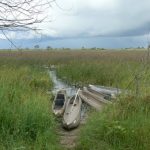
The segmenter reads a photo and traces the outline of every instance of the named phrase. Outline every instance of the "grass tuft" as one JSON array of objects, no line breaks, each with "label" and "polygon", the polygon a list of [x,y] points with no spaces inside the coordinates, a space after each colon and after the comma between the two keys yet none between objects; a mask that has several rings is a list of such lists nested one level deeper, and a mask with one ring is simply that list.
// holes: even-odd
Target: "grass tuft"
[{"label": "grass tuft", "polygon": [[[77,149],[82,149],[87,150],[91,149],[93,150],[100,149],[121,150],[126,150],[124,149],[133,150],[148,150],[150,145],[149,143],[150,139],[150,110],[149,112],[150,104],[149,102],[147,103],[150,99],[147,99],[147,97],[142,97],[138,98],[134,97],[122,97],[118,99],[118,101],[111,105],[107,107],[101,112],[95,112],[90,116],[88,121],[84,128],[83,128],[81,132],[81,136],[79,140],[79,145],[78,143]],[[146,102],[145,104],[145,100],[146,98]]]},{"label": "grass tuft", "polygon": [[53,116],[50,110],[51,106],[49,98],[46,94],[46,89],[51,88],[52,84],[49,80],[48,74],[44,70],[36,69],[26,66],[21,67],[17,68],[8,66],[6,67],[2,67],[0,71],[0,130],[0,149],[40,149],[38,150],[45,149],[57,149],[60,147],[57,143],[58,139],[55,133],[55,128],[56,124],[54,120]]}]

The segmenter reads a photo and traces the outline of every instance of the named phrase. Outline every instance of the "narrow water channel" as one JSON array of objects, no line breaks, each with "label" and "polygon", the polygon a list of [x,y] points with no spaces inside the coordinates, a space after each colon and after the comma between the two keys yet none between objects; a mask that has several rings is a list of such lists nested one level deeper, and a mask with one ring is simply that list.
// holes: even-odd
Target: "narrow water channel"
[{"label": "narrow water channel", "polygon": [[53,88],[52,93],[55,94],[56,94],[58,90],[63,89],[65,89],[67,93],[68,96],[70,97],[74,95],[76,94],[74,93],[76,93],[78,89],[73,86],[69,85],[61,80],[62,79],[57,78],[56,71],[57,70],[50,70],[49,72],[51,80],[52,80],[53,84]]},{"label": "narrow water channel", "polygon": [[[69,85],[68,84],[64,82],[60,79],[57,77],[56,70],[50,70],[49,73],[51,79],[53,83],[53,87],[52,92],[54,95],[56,94],[58,90],[65,89],[68,97],[69,98],[74,95],[76,94],[77,90],[78,90],[75,86]],[[88,109],[89,111],[89,106],[87,104],[83,103],[82,102],[81,113],[81,122],[84,121],[85,123],[85,117],[87,113]]]},{"label": "narrow water channel", "polygon": [[[87,104],[83,103],[82,102],[81,112],[81,116],[80,125],[76,128],[72,130],[69,131],[64,129],[60,123],[60,125],[57,132],[60,138],[60,144],[64,146],[65,148],[70,149],[71,147],[71,149],[75,147],[79,137],[80,129],[81,125],[84,125],[85,124],[88,117],[88,113],[89,107]],[[74,95],[75,95],[78,89],[76,88],[74,87],[76,86],[69,85],[61,80],[57,76],[56,70],[50,70],[49,73],[51,79],[53,83],[53,87],[52,92],[54,95],[56,94],[58,90],[63,89],[65,89],[67,93],[68,98],[69,98]]]}]

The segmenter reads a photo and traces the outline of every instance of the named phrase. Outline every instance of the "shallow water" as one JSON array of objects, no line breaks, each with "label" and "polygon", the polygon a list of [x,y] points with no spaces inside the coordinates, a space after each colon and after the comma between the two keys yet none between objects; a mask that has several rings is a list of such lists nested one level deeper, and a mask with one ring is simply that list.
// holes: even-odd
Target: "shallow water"
[{"label": "shallow water", "polygon": [[78,89],[71,85],[69,85],[61,80],[62,79],[57,78],[56,71],[54,70],[50,70],[49,72],[51,79],[52,80],[54,85],[53,88],[52,93],[55,94],[56,94],[57,91],[61,89],[65,89],[67,93],[68,96],[70,97],[76,94],[76,93]]}]

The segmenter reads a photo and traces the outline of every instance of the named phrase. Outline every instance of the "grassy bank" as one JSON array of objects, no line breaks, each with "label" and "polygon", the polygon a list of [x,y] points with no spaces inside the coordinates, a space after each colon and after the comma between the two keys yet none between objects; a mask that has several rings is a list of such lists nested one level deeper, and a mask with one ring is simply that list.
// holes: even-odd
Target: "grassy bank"
[{"label": "grassy bank", "polygon": [[0,65],[0,150],[11,149],[9,150],[16,149],[25,149],[48,150],[50,149],[55,150],[59,148],[57,142],[57,138],[55,132],[55,122],[51,112],[50,111],[51,105],[49,99],[50,98],[46,95],[46,91],[52,87],[52,83],[49,79],[48,75],[45,71],[40,69],[37,67],[31,67],[28,65],[19,66],[14,64],[10,65],[4,64],[6,65]]},{"label": "grassy bank", "polygon": [[137,51],[125,52],[117,51],[113,52],[109,51],[103,52],[94,52],[90,51],[92,52],[80,52],[80,57],[76,55],[75,54],[75,59],[66,64],[59,65],[57,72],[59,77],[62,78],[66,79],[71,83],[82,85],[94,84],[101,85],[116,87],[126,89],[131,89],[134,91],[138,90],[139,94],[143,91],[147,94],[148,92],[150,81],[150,77],[149,79],[150,73],[150,61],[147,61],[147,53],[145,52],[135,52]]},{"label": "grassy bank", "polygon": [[[61,77],[65,77],[72,83],[78,83],[82,85],[92,84],[107,85],[107,86],[122,87],[127,86],[128,82],[136,69],[136,64],[132,64],[132,67],[131,65],[129,69],[127,63],[120,62],[113,62],[115,61],[109,62],[103,62],[99,61],[97,62],[72,62],[63,66],[62,65],[59,69],[58,67],[58,75]],[[129,70],[131,71],[126,71]]]},{"label": "grassy bank", "polygon": [[54,64],[58,66],[57,73],[59,77],[72,83],[83,85],[92,84],[97,84],[104,85],[126,89],[133,91],[132,95],[126,97],[122,95],[114,104],[106,108],[101,112],[94,112],[90,115],[87,123],[81,131],[81,137],[79,138],[79,142],[76,148],[78,150],[96,150],[100,149],[105,150],[148,150],[150,146],[149,144],[150,138],[150,85],[150,62],[147,58],[147,53],[143,51],[67,51],[35,52],[31,51],[27,52],[1,52],[0,55],[0,130],[0,149],[15,149],[19,148],[30,149],[55,149],[59,149],[59,145],[57,143],[57,138],[55,134],[55,122],[49,108],[51,104],[48,100],[49,98],[44,92],[52,86],[45,71],[40,69],[44,65],[49,65]]},{"label": "grassy bank", "polygon": [[149,150],[150,144],[149,142],[150,140],[150,98],[149,96],[141,98],[137,98],[132,96],[133,97],[123,97],[121,98],[116,102],[112,105],[104,109],[101,113],[95,112],[90,116],[88,121],[84,128],[81,130],[81,134],[80,136],[78,145],[76,149],[79,150],[90,150],[88,149],[95,150],[99,149],[104,150]]},{"label": "grassy bank", "polygon": [[87,123],[81,131],[81,136],[80,136],[78,145],[76,149],[79,150],[99,150],[97,149],[106,150],[148,150],[150,146],[149,144],[150,138],[150,85],[150,67],[149,69],[150,62],[146,59],[146,55],[138,52],[109,52],[102,54],[104,56],[93,56],[88,55],[84,58],[74,60],[67,64],[60,65],[58,69],[58,74],[61,78],[68,79],[70,83],[74,83],[82,85],[95,84],[117,87],[130,90],[133,93],[129,96],[123,96],[119,97],[117,101],[112,105],[106,108],[101,112],[95,112],[91,114]]}]

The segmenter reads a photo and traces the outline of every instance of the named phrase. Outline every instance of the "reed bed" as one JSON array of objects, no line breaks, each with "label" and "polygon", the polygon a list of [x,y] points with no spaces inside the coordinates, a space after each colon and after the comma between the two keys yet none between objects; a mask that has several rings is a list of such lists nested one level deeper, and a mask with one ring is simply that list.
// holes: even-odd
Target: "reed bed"
[{"label": "reed bed", "polygon": [[148,90],[149,88],[150,90],[150,77],[149,79],[150,73],[150,61],[148,58],[147,60],[147,55],[146,51],[129,51],[125,52],[119,51],[112,52],[112,51],[101,52],[95,51],[91,51],[87,52],[79,52],[75,53],[74,58],[75,59],[71,59],[68,63],[58,65],[57,72],[58,76],[63,79],[67,79],[67,81],[76,85],[83,86],[90,84],[94,84],[114,87],[121,88],[127,90],[131,90],[137,93],[137,92],[142,94],[142,96],[144,92],[147,96]]},{"label": "reed bed", "polygon": [[95,150],[99,149],[106,150],[149,150],[150,132],[150,96],[140,97],[131,96],[127,96],[125,97],[121,97],[112,105],[105,107],[102,112],[93,112],[90,116],[85,127],[81,129],[80,137],[79,139],[78,146],[75,148],[78,150],[83,150],[81,149],[88,150],[90,149]]},{"label": "reed bed", "polygon": [[11,66],[9,60],[7,60],[7,64],[0,64],[0,149],[3,150],[8,149],[12,150],[23,149],[29,149],[27,150],[34,149],[38,150],[45,149],[43,150],[50,149],[55,150],[60,149],[58,142],[58,138],[55,132],[56,124],[53,116],[51,112],[51,103],[50,99],[46,93],[47,90],[51,89],[53,83],[49,79],[49,77],[46,71],[40,68],[27,65],[20,65],[18,61],[16,65],[14,62]]},{"label": "reed bed", "polygon": [[134,51],[96,51],[92,50],[76,51],[65,51],[22,51],[18,52],[14,51],[4,51],[0,52],[0,115],[0,149],[17,149],[21,148],[32,149],[61,149],[58,143],[58,139],[55,133],[55,128],[56,124],[50,110],[51,105],[45,92],[48,89],[52,87],[52,83],[48,79],[47,75],[43,69],[43,66],[57,65],[57,75],[65,81],[71,84],[82,86],[89,84],[94,84],[103,85],[121,88],[131,92],[130,95],[122,95],[111,105],[107,107],[101,112],[93,112],[89,117],[87,123],[81,131],[79,141],[76,148],[78,150],[96,150],[100,149],[105,150],[148,150],[150,146],[149,144],[150,138],[150,85],[150,61],[146,51]]}]

